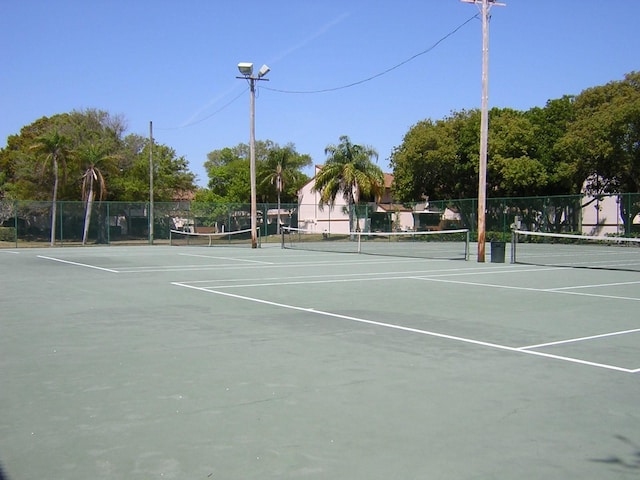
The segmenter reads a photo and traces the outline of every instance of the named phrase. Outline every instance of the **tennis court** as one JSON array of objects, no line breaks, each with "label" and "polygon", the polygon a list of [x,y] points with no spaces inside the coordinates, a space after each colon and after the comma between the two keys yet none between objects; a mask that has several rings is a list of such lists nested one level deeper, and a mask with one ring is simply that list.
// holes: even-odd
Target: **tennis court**
[{"label": "tennis court", "polygon": [[258,250],[240,246],[144,246],[1,250],[0,421],[0,462],[8,479],[367,479],[636,479],[640,473],[640,319],[640,272],[502,263],[476,263],[472,244],[470,261],[286,250],[265,241]]}]

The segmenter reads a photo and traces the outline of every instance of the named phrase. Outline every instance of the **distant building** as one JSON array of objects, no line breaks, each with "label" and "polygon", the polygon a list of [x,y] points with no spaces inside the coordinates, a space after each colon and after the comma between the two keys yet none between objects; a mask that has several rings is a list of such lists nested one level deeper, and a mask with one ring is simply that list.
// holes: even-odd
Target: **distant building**
[{"label": "distant building", "polygon": [[[394,201],[392,194],[393,174],[384,173],[384,190],[379,203],[369,202],[365,218],[362,218],[362,207],[360,207],[357,228],[363,231],[400,231],[423,230],[437,230],[441,228],[443,220],[455,220],[459,217],[452,211],[441,211],[430,208],[427,201],[417,204],[412,208],[408,206]],[[325,206],[320,207],[320,193],[313,190],[315,183],[315,174],[298,192],[298,218],[297,227],[308,230],[321,233],[350,233],[348,205],[342,196],[336,197],[334,207]],[[314,170],[316,174],[323,167],[317,164]]]}]

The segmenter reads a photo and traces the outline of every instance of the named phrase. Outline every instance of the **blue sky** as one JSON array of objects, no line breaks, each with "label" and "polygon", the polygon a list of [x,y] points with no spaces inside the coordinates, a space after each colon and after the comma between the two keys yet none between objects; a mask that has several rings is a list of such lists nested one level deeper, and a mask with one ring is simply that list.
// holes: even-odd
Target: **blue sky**
[{"label": "blue sky", "polygon": [[[284,144],[292,142],[300,153],[308,153],[318,165],[325,161],[324,148],[346,134],[355,143],[370,145],[379,152],[379,165],[388,172],[388,158],[412,125],[425,118],[440,119],[455,110],[479,108],[481,92],[481,20],[472,20],[428,52],[383,75],[348,88],[336,89],[377,75],[427,50],[479,12],[477,6],[452,0],[0,0],[0,146],[6,145],[6,138],[42,116],[95,107],[126,118],[129,132],[147,136],[153,120],[155,141],[170,146],[187,159],[202,186],[209,180],[203,167],[208,152],[249,141],[249,95],[245,81],[236,79],[238,62],[253,62],[257,70],[264,62],[270,66],[269,82],[260,82],[256,102],[256,138]],[[640,37],[637,33],[640,5],[639,0],[504,0],[506,7],[493,7],[490,36],[490,106],[525,109],[546,104],[547,100],[622,78],[625,73],[640,69]],[[281,92],[337,89],[323,93],[285,93]]]}]

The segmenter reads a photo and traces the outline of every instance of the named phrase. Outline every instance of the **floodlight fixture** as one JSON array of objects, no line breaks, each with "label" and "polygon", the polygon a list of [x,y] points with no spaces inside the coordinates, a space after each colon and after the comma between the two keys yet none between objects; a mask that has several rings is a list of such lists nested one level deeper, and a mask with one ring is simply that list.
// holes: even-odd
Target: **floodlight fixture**
[{"label": "floodlight fixture", "polygon": [[268,72],[269,74],[270,69],[265,63],[260,69],[258,73],[258,77],[260,78],[264,77]]},{"label": "floodlight fixture", "polygon": [[253,63],[247,62],[242,62],[238,64],[238,69],[243,76],[250,77],[253,73]]}]

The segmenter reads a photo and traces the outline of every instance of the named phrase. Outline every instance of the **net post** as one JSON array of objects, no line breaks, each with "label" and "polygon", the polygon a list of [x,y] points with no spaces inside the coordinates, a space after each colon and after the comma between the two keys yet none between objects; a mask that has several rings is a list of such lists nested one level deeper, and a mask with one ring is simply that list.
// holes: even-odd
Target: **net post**
[{"label": "net post", "polygon": [[515,265],[516,261],[516,252],[517,234],[517,230],[513,229],[512,232],[511,237],[511,259],[510,263]]},{"label": "net post", "polygon": [[470,250],[470,232],[467,228],[466,234],[465,247],[465,261],[467,261],[469,260]]}]

